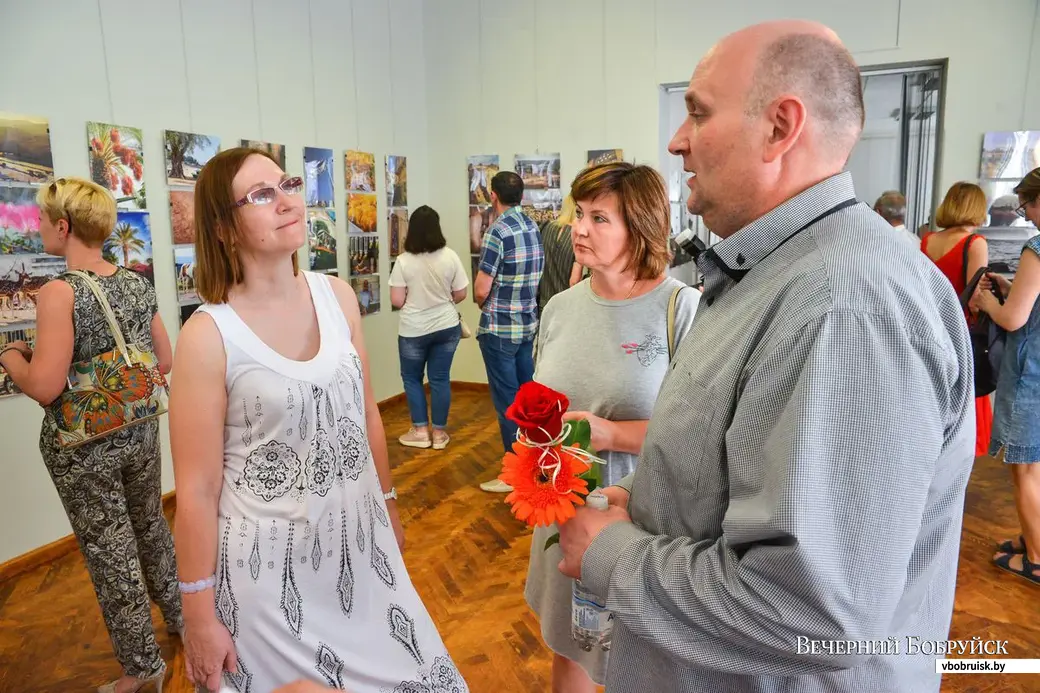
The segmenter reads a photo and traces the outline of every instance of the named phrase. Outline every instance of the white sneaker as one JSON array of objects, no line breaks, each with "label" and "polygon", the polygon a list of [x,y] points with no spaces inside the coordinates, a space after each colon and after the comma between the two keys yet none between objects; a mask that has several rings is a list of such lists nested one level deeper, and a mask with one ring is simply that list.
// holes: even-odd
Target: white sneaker
[{"label": "white sneaker", "polygon": [[513,487],[498,479],[494,479],[494,480],[486,482],[480,484],[480,488],[486,492],[497,493],[509,493],[513,491]]},{"label": "white sneaker", "polygon": [[407,433],[398,439],[400,444],[407,447],[425,449],[431,447],[432,443],[428,430],[420,432],[412,426]]}]

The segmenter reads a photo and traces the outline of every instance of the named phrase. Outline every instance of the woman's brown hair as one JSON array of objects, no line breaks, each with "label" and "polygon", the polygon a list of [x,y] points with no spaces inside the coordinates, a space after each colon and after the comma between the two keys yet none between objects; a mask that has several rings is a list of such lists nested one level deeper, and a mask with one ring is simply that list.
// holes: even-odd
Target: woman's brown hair
[{"label": "woman's brown hair", "polygon": [[592,201],[604,195],[614,194],[617,200],[618,208],[629,234],[630,259],[625,271],[635,266],[637,279],[649,279],[659,277],[666,269],[670,261],[669,241],[670,233],[670,209],[665,182],[662,176],[652,167],[624,162],[612,162],[584,169],[572,182],[570,195],[578,203]]},{"label": "woman's brown hair", "polygon": [[[233,180],[249,156],[263,156],[278,164],[277,160],[265,150],[238,147],[219,152],[203,167],[196,180],[194,198],[196,238],[195,243],[196,263],[194,278],[197,294],[207,303],[218,304],[227,302],[230,289],[243,280],[243,267],[234,246],[239,235],[236,201],[233,189]],[[292,254],[293,274],[299,274],[298,250]]]},{"label": "woman's brown hair", "polygon": [[958,182],[951,186],[935,214],[935,223],[938,228],[943,229],[965,226],[976,227],[980,226],[985,222],[987,214],[987,202],[985,194],[978,185],[966,182]]}]

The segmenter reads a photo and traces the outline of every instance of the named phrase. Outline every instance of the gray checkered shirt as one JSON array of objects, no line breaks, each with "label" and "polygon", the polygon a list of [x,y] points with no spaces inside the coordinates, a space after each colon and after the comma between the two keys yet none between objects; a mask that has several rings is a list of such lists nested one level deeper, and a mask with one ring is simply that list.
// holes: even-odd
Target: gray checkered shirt
[{"label": "gray checkered shirt", "polygon": [[629,478],[631,523],[613,524],[598,537],[583,558],[582,580],[615,614],[615,632],[606,684],[609,693],[926,693],[940,690],[933,655],[908,654],[914,645],[947,639],[953,605],[964,496],[974,457],[973,369],[967,326],[951,284],[922,252],[909,247],[882,219],[855,198],[851,177],[842,173],[816,185],[702,254],[697,262],[705,275],[705,293],[690,333],[679,348],[656,404],[636,472]]}]

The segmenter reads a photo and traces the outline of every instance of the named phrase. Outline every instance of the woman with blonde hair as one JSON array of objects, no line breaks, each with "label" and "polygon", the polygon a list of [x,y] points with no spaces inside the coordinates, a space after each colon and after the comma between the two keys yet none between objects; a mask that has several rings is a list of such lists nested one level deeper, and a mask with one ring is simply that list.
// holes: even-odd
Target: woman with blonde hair
[{"label": "woman with blonde hair", "polygon": [[[921,241],[921,249],[939,268],[952,284],[958,294],[962,293],[970,280],[978,270],[988,264],[988,247],[986,239],[974,232],[986,221],[987,205],[985,194],[979,186],[972,183],[960,182],[952,185],[935,214],[935,224],[940,231],[925,233]],[[975,455],[979,456],[987,454],[993,421],[993,412],[989,395],[975,398],[976,418],[976,434]],[[973,319],[971,315],[965,315],[969,322]]]},{"label": "woman with blonde hair", "polygon": [[179,337],[170,406],[170,430],[178,495],[177,540],[186,626],[186,665],[191,682],[215,692],[225,682],[240,692],[266,692],[302,679],[357,693],[402,690],[436,681],[445,690],[467,690],[410,579],[401,552],[404,543],[382,422],[373,391],[358,298],[348,284],[335,277],[300,270],[297,251],[306,241],[301,177],[287,175],[267,152],[235,147],[218,153],[200,172],[195,187],[196,288],[204,303],[186,322]]},{"label": "woman with blonde hair", "polygon": [[[570,190],[576,205],[571,232],[576,263],[591,269],[591,277],[554,296],[546,306],[540,322],[534,380],[567,395],[572,409],[564,418],[589,420],[593,446],[605,460],[603,486],[610,486],[634,471],[652,409],[673,353],[691,327],[701,293],[668,276],[670,217],[665,181],[655,169],[618,161],[583,170],[575,179]],[[554,653],[552,680],[553,693],[586,693],[604,681],[607,656],[603,651],[584,652],[571,637],[571,598],[573,581],[559,573],[560,553],[558,545],[545,550],[546,540],[557,531],[555,527],[535,529],[525,592],[526,601],[540,618],[542,637]],[[617,489],[606,488],[605,494],[612,498]]]},{"label": "woman with blonde hair", "polygon": [[[100,417],[102,412],[84,401],[78,404],[58,399],[66,389],[71,364],[86,361],[116,348],[116,340],[89,282],[79,275],[67,272],[44,284],[37,297],[37,336],[34,350],[23,342],[11,342],[0,351],[0,363],[23,392],[44,406],[44,418],[40,436],[40,450],[83,554],[116,655],[125,676],[98,689],[102,693],[132,693],[152,682],[160,692],[166,669],[152,627],[149,597],[158,603],[171,633],[183,629],[172,538],[161,506],[161,463],[157,418],[147,419],[72,448],[59,445],[58,426],[73,417]],[[40,190],[36,199],[40,209],[40,231],[45,253],[65,258],[68,271],[82,271],[96,284],[110,305],[126,343],[155,354],[162,374],[170,371],[172,348],[158,311],[155,290],[143,276],[103,260],[102,247],[116,225],[116,203],[108,191],[93,182],[77,178],[60,178]]]},{"label": "woman with blonde hair", "polygon": [[560,215],[554,220],[548,222],[541,227],[544,261],[543,272],[538,289],[538,305],[540,315],[553,296],[573,286],[581,280],[583,267],[576,262],[571,238],[572,232],[571,225],[574,219],[576,207],[573,197],[569,195],[564,198]]}]

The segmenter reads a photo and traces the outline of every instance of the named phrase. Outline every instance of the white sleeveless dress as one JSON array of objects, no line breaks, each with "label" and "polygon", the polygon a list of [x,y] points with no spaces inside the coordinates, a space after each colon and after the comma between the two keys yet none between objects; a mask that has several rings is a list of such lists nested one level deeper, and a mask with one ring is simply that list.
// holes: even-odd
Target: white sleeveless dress
[{"label": "white sleeveless dress", "polygon": [[227,304],[200,306],[212,317],[221,332],[227,357],[227,391],[223,483],[220,501],[216,610],[235,640],[238,657],[238,674],[225,674],[225,681],[241,693],[263,693],[302,678],[354,693],[461,693],[468,690],[409,578],[391,526],[367,439],[361,361],[351,342],[350,329],[326,276],[307,272],[306,277],[318,318],[321,349],[306,363],[285,358],[263,343]]}]

